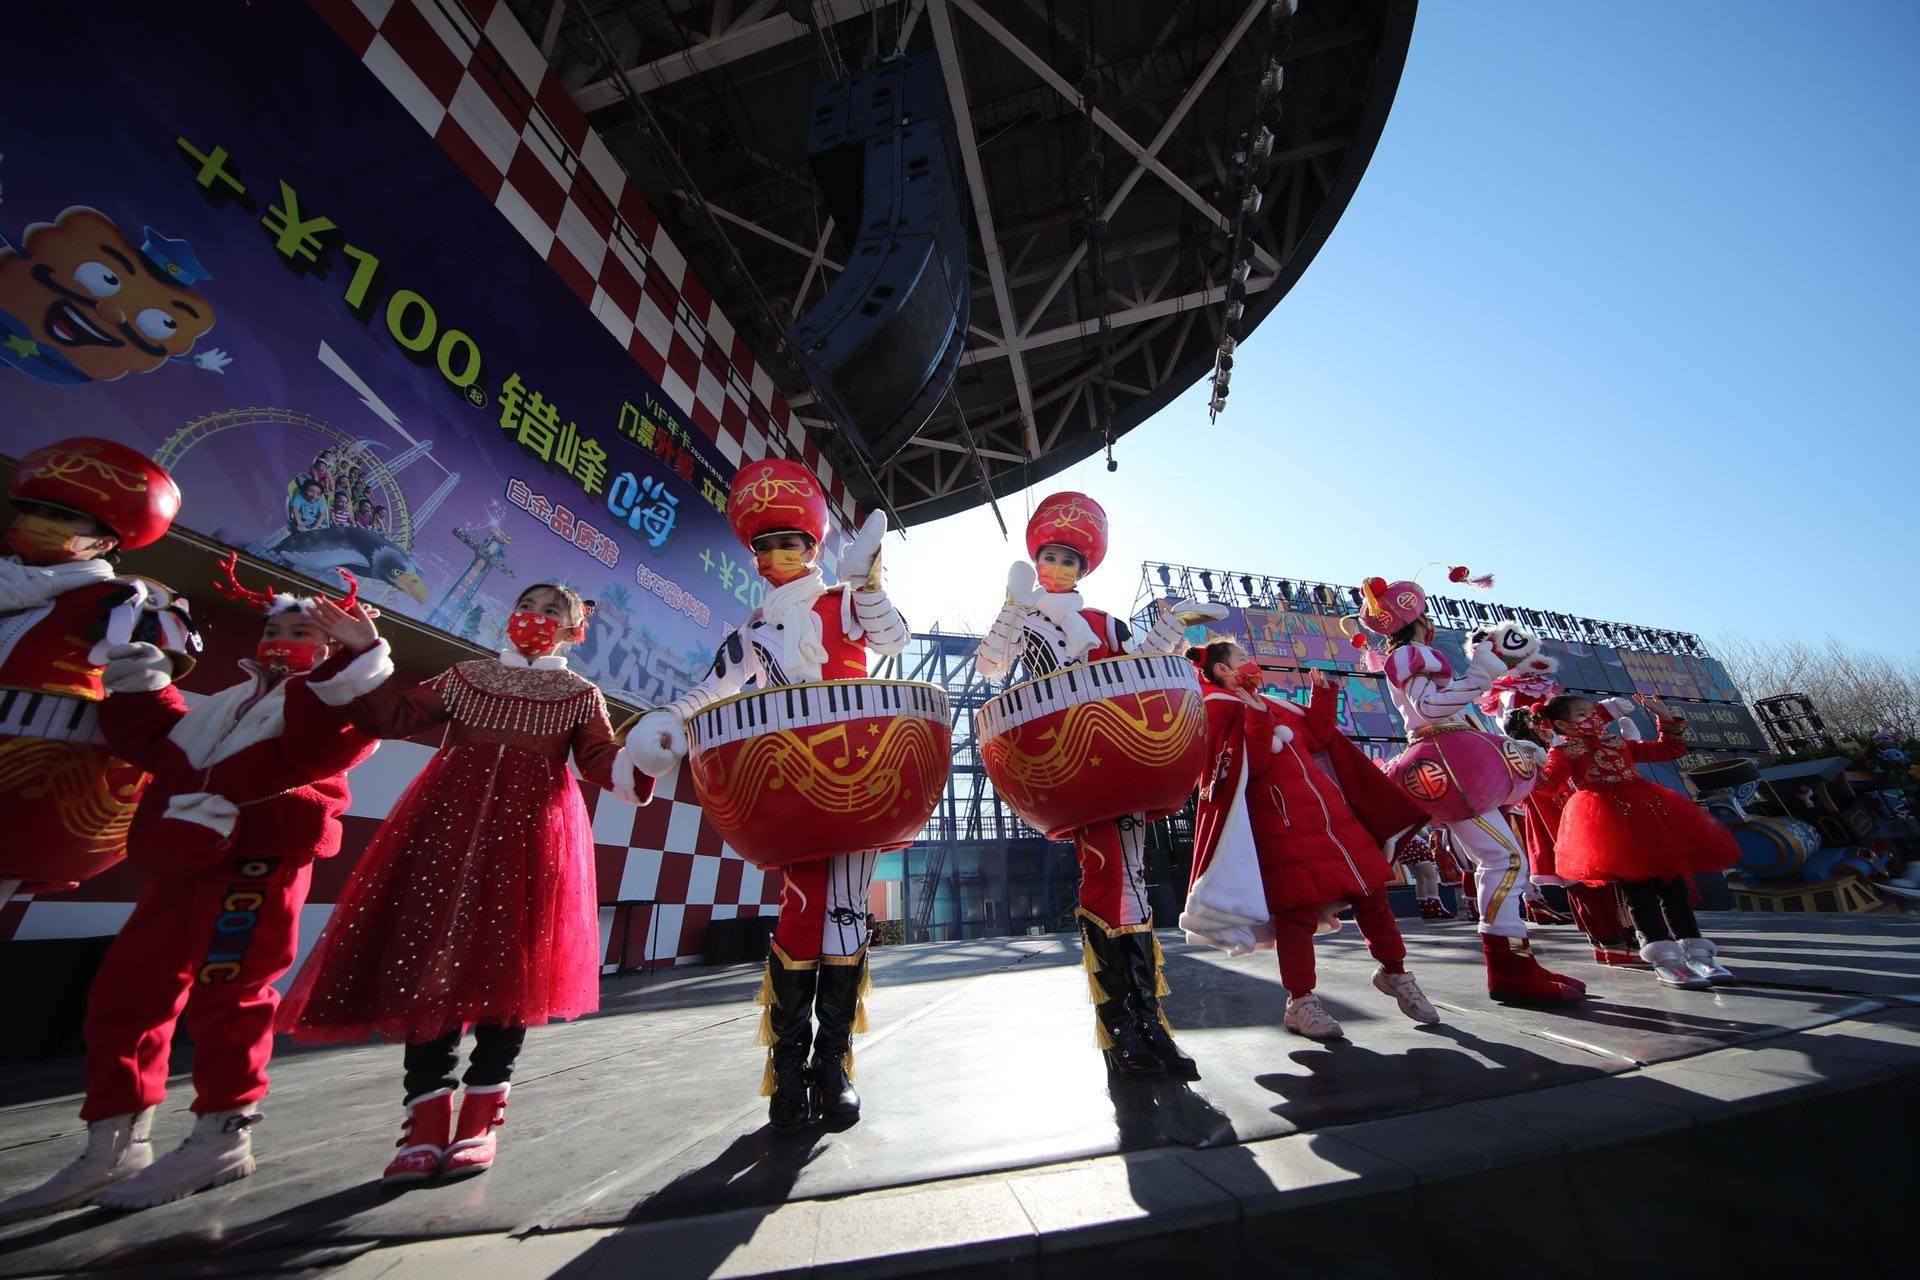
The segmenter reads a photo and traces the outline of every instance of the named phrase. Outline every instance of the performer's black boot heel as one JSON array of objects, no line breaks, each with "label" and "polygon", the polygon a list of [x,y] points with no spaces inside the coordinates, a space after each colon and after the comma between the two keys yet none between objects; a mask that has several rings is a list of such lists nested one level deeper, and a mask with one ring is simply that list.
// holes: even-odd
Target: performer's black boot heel
[{"label": "performer's black boot heel", "polygon": [[1135,1027],[1151,1051],[1176,1080],[1197,1081],[1201,1074],[1196,1062],[1177,1047],[1159,1003],[1159,996],[1168,993],[1161,972],[1161,957],[1155,935],[1150,931],[1122,935],[1118,938],[1128,971],[1131,1008],[1135,1015]]},{"label": "performer's black boot heel", "polygon": [[769,1124],[776,1129],[791,1129],[806,1126],[814,1117],[810,1104],[807,1059],[813,1038],[812,1015],[819,969],[815,967],[789,968],[783,963],[777,948],[769,957],[759,1000],[765,1006],[760,1039],[770,1047],[761,1093],[769,1098]]},{"label": "performer's black boot heel", "polygon": [[1165,1078],[1166,1067],[1140,1033],[1129,999],[1131,983],[1122,944],[1127,936],[1109,937],[1101,927],[1083,916],[1081,922],[1090,990],[1096,1014],[1098,1042],[1111,1072],[1131,1078]]},{"label": "performer's black boot heel", "polygon": [[815,1009],[818,1021],[811,1068],[813,1108],[818,1116],[829,1122],[847,1123],[858,1119],[862,1101],[852,1082],[852,1034],[865,1029],[860,1020],[860,993],[864,983],[867,962],[864,952],[855,964],[821,963]]}]

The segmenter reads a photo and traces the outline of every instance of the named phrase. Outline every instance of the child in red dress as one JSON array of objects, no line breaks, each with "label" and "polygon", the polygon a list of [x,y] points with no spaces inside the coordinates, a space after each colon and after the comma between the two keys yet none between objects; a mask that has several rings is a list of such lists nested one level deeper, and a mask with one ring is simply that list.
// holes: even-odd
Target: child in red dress
[{"label": "child in red dress", "polygon": [[1536,790],[1573,788],[1558,821],[1554,842],[1555,870],[1569,882],[1618,886],[1641,944],[1641,953],[1663,985],[1699,989],[1733,980],[1733,974],[1716,961],[1716,945],[1702,936],[1689,899],[1689,883],[1693,874],[1723,871],[1737,862],[1738,850],[1726,829],[1686,796],[1642,778],[1635,763],[1678,759],[1686,753],[1685,723],[1659,700],[1642,695],[1635,699],[1658,720],[1659,736],[1655,743],[1634,741],[1606,732],[1610,717],[1587,698],[1566,693],[1544,704],[1542,716],[1564,740],[1553,746]]},{"label": "child in red dress", "polygon": [[[582,637],[590,608],[569,588],[542,584],[523,592],[507,625],[511,645],[495,660],[466,661],[411,689],[396,688],[388,662],[376,687],[349,705],[355,725],[380,737],[409,737],[445,725],[441,748],[399,800],[352,876],[281,1011],[280,1027],[307,1041],[339,1041],[374,1035],[405,1042],[405,1130],[384,1179],[399,1182],[477,1172],[491,1166],[515,1060],[528,1028],[596,1010],[601,963],[591,826],[578,786],[566,767],[570,753],[584,778],[632,804],[651,799],[652,781],[636,777],[631,760],[615,738],[599,688],[565,667],[564,646]],[[368,650],[378,639],[365,610],[320,612],[320,621],[350,650]],[[460,1037],[471,1026],[475,1039],[456,1121],[452,1100]]]},{"label": "child in red dress", "polygon": [[1314,936],[1343,904],[1349,907],[1378,967],[1372,983],[1416,1023],[1438,1023],[1439,1016],[1404,965],[1406,950],[1385,890],[1395,878],[1384,850],[1419,831],[1428,820],[1336,727],[1338,692],[1324,672],[1312,671],[1312,701],[1307,709],[1259,695],[1260,670],[1233,641],[1218,641],[1186,653],[1204,676],[1210,768],[1202,783],[1195,825],[1193,879],[1181,924],[1191,937],[1239,953],[1271,942],[1290,996],[1283,1019],[1287,1029],[1320,1041],[1341,1036],[1341,1029],[1315,994]]}]

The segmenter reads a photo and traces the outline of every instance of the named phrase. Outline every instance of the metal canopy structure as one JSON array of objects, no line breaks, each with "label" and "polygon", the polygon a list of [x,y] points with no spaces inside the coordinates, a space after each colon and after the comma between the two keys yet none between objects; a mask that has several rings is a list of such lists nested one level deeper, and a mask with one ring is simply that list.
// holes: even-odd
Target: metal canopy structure
[{"label": "metal canopy structure", "polygon": [[[873,471],[843,465],[863,505],[887,504],[908,524],[941,517],[1038,481],[1100,450],[1210,373],[1223,330],[1234,220],[1243,197],[1237,151],[1249,130],[1273,27],[1274,0],[588,0],[513,0],[559,75],[811,430],[833,438],[795,365],[783,356],[780,332],[822,292],[847,244],[805,159],[804,140],[810,89],[899,51],[937,54],[960,136],[972,222],[973,338],[953,390],[911,444]],[[1368,164],[1394,98],[1412,32],[1415,0],[1302,0],[1272,51],[1285,70],[1281,115],[1251,237],[1243,335],[1281,300],[1333,229]]]}]

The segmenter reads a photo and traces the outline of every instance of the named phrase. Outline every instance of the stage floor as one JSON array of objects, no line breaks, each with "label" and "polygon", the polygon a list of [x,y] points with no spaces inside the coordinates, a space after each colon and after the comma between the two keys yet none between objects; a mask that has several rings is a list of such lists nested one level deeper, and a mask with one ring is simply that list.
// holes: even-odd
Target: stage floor
[{"label": "stage floor", "polygon": [[[391,1194],[377,1185],[400,1120],[399,1050],[384,1045],[283,1052],[255,1141],[260,1170],[251,1179],[144,1213],[116,1217],[96,1208],[0,1229],[0,1276],[117,1268],[234,1274],[256,1265],[323,1264],[399,1240],[512,1235],[675,1219],[1168,1147],[1220,1147],[1604,1079],[1798,1030],[1911,1016],[1920,998],[1920,918],[1712,914],[1704,921],[1743,984],[1704,993],[1662,990],[1647,971],[1599,968],[1570,927],[1535,931],[1542,958],[1590,983],[1587,1003],[1553,1013],[1496,1006],[1485,998],[1478,948],[1470,925],[1406,921],[1411,967],[1444,1015],[1440,1027],[1415,1027],[1368,983],[1373,965],[1351,927],[1320,944],[1321,994],[1347,1030],[1345,1040],[1318,1046],[1280,1030],[1284,995],[1271,954],[1231,959],[1164,936],[1172,1023],[1206,1075],[1197,1085],[1109,1086],[1094,1041],[1077,937],[1057,936],[924,945],[875,952],[870,1034],[856,1044],[866,1118],[847,1131],[772,1135],[756,1092],[764,1051],[753,1044],[759,968],[687,969],[605,981],[601,1015],[532,1032],[522,1059],[498,1167],[479,1179]],[[0,1071],[0,1196],[36,1183],[80,1151],[76,1061]],[[190,1082],[179,1076],[155,1131],[156,1150],[172,1148],[189,1125]],[[1043,1233],[1042,1209],[1025,1207]]]}]

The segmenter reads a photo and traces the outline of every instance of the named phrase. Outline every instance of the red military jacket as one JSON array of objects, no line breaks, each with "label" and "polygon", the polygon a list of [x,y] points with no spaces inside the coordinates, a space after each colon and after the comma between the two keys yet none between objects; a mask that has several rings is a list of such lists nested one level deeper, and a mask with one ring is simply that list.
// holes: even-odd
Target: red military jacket
[{"label": "red military jacket", "polygon": [[351,801],[345,774],[374,751],[377,741],[352,726],[346,708],[385,653],[385,643],[363,655],[337,654],[313,672],[272,681],[256,663],[242,662],[247,678],[191,707],[173,684],[143,692],[113,693],[102,706],[101,725],[111,750],[154,775],[134,815],[128,841],[128,861],[154,874],[194,874],[224,861],[260,858],[326,858],[338,852],[342,838],[339,818]]}]

